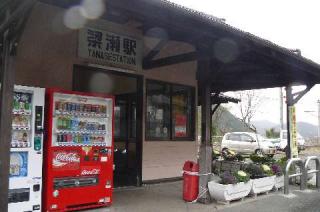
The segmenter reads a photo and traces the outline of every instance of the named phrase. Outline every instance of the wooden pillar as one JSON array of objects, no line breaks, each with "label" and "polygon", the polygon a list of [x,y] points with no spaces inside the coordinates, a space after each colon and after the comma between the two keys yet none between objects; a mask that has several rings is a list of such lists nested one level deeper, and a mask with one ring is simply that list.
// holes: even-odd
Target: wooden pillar
[{"label": "wooden pillar", "polygon": [[7,211],[8,205],[8,199],[9,177],[10,153],[11,136],[12,124],[12,107],[13,97],[14,81],[14,77],[13,56],[11,56],[11,50],[12,44],[9,39],[7,30],[4,34],[3,40],[3,44],[1,74],[1,80],[0,103],[0,205],[1,211]]},{"label": "wooden pillar", "polygon": [[211,171],[212,161],[212,156],[211,133],[211,84],[209,79],[210,64],[210,60],[199,60],[198,63],[198,87],[200,95],[201,115],[201,137],[199,159],[200,172],[199,183],[199,191],[198,202],[206,204],[211,202],[211,201],[207,186]]},{"label": "wooden pillar", "polygon": [[292,87],[291,86],[287,86],[286,89],[286,109],[287,127],[287,145],[286,156],[288,159],[292,157],[291,146],[291,123],[292,125],[290,118],[290,106],[292,106],[294,105],[293,102]]}]

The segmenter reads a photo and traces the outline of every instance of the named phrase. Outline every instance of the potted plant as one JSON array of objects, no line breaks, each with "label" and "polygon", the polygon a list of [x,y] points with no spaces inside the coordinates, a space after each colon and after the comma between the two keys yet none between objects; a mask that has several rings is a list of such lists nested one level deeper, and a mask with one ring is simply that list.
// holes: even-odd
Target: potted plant
[{"label": "potted plant", "polygon": [[221,155],[219,151],[215,149],[213,149],[212,156],[213,161],[214,160],[218,159]]},{"label": "potted plant", "polygon": [[218,201],[223,202],[229,203],[230,201],[238,199],[241,199],[248,195],[251,189],[251,185],[252,185],[250,178],[250,177],[246,172],[239,170],[234,173],[228,172],[230,171],[225,171],[221,176],[221,181],[219,182],[210,181],[208,184],[209,192],[212,198],[213,198]]},{"label": "potted plant", "polygon": [[274,189],[277,190],[283,187],[284,187],[284,176],[282,168],[279,164],[275,163],[271,165],[271,169],[276,177],[275,178],[275,182]]},{"label": "potted plant", "polygon": [[250,174],[252,181],[252,187],[250,193],[251,194],[256,196],[256,195],[260,193],[264,193],[269,191],[274,187],[275,181],[275,176],[269,166],[264,164],[260,165],[261,164],[249,164],[246,168],[245,170]]}]

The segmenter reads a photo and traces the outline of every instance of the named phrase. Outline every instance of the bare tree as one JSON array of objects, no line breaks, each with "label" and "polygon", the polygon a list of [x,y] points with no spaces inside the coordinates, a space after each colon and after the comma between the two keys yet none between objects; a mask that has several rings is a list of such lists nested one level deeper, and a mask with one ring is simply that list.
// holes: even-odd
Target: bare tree
[{"label": "bare tree", "polygon": [[258,94],[258,92],[254,90],[245,90],[247,91],[242,91],[236,92],[236,96],[242,101],[238,103],[239,108],[241,117],[240,116],[241,121],[247,125],[249,127],[251,127],[251,121],[252,119],[255,115],[258,109],[261,104],[262,99],[261,98]]}]

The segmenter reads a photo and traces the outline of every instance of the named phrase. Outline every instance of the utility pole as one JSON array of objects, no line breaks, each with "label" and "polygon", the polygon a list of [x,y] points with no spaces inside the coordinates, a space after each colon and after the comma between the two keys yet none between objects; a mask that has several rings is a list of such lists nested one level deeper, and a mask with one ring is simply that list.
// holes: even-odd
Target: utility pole
[{"label": "utility pole", "polygon": [[282,87],[280,87],[280,100],[279,98],[280,102],[280,131],[284,129],[283,114],[283,94]]}]

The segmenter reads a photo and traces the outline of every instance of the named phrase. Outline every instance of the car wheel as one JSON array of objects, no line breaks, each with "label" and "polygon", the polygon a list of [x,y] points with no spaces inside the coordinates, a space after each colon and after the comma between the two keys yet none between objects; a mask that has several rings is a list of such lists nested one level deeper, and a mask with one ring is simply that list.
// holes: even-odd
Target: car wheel
[{"label": "car wheel", "polygon": [[263,153],[261,149],[257,149],[256,151],[255,149],[255,154],[259,155],[263,155]]}]

